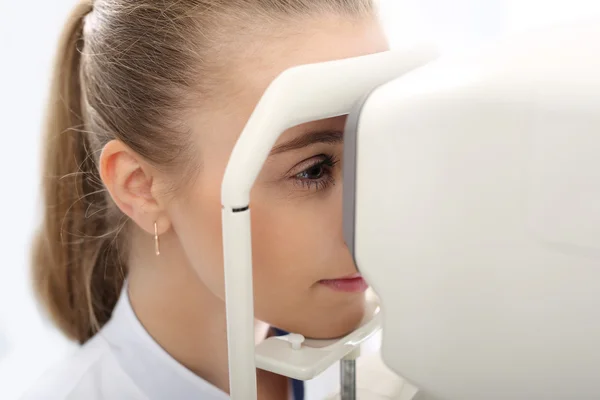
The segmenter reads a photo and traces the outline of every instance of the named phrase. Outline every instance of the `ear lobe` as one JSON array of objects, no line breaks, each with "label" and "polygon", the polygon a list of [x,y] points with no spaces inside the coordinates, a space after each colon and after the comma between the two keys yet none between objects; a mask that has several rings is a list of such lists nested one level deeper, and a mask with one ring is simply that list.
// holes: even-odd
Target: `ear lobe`
[{"label": "ear lobe", "polygon": [[160,230],[159,234],[167,231],[170,227],[170,221],[166,217],[159,202],[153,194],[154,177],[150,168],[146,168],[144,163],[140,156],[119,140],[112,140],[103,148],[100,158],[100,175],[113,200],[120,210],[136,223],[140,228],[152,235],[155,233],[154,226],[155,221]]}]

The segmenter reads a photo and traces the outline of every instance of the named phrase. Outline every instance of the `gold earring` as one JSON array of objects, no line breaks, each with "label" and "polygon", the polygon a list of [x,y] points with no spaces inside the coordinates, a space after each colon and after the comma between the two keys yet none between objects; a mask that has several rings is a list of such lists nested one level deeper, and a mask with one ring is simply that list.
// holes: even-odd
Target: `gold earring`
[{"label": "gold earring", "polygon": [[158,234],[157,224],[158,223],[154,222],[154,235],[155,249],[155,253],[157,256],[160,255],[159,239]]}]

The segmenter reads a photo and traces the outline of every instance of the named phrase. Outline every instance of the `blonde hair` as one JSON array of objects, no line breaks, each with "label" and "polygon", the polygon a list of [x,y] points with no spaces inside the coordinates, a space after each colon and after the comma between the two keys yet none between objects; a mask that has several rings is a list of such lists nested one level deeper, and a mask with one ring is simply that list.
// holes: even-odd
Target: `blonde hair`
[{"label": "blonde hair", "polygon": [[33,274],[35,291],[58,327],[70,338],[83,343],[95,334],[110,318],[127,272],[126,257],[127,245],[119,233],[128,221],[112,202],[102,184],[97,167],[99,151],[112,139],[120,140],[152,164],[165,168],[189,168],[197,162],[187,151],[189,138],[181,122],[183,110],[192,104],[192,98],[207,97],[211,89],[208,78],[215,73],[216,64],[210,62],[210,49],[220,42],[223,26],[246,22],[251,26],[260,17],[272,20],[325,13],[359,16],[373,11],[372,0],[181,0],[163,1],[141,0],[87,0],[78,5],[68,20],[59,45],[50,97],[44,141],[43,182],[44,218],[33,247]]}]

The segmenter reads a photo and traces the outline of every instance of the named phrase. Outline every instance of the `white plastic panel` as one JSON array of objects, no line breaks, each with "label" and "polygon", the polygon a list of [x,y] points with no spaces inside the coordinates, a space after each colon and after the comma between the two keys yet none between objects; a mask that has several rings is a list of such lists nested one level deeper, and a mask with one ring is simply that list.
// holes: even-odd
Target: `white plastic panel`
[{"label": "white plastic panel", "polygon": [[305,340],[300,349],[293,349],[288,339],[290,335],[269,338],[256,347],[256,366],[261,369],[277,373],[292,378],[300,380],[309,380],[314,378],[363,344],[381,329],[381,321],[379,301],[372,293],[368,298],[365,316],[359,328],[347,335],[339,339],[329,340],[319,340],[309,339]]},{"label": "white plastic panel", "polygon": [[384,358],[390,367],[420,388],[423,398],[465,400],[600,399],[600,138],[600,20],[591,24],[536,35],[504,44],[487,54],[465,60],[441,60],[377,89],[366,104],[360,119],[358,143],[356,257],[362,273],[377,291],[382,301]]}]

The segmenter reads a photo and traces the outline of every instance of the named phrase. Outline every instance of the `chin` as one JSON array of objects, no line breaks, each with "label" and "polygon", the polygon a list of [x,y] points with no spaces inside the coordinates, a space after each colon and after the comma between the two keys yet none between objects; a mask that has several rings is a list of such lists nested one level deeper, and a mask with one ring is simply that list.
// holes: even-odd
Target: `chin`
[{"label": "chin", "polygon": [[280,328],[288,332],[301,334],[307,338],[316,339],[333,339],[345,336],[359,327],[365,315],[366,304],[364,296],[353,299],[341,306],[336,307],[333,309],[324,307],[314,312],[305,314],[302,320],[289,321],[281,324]]}]

